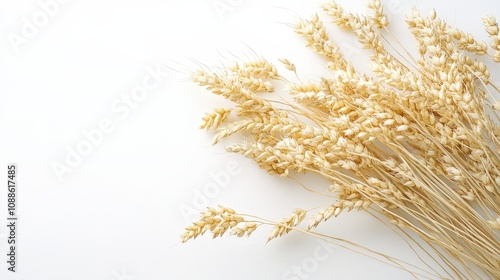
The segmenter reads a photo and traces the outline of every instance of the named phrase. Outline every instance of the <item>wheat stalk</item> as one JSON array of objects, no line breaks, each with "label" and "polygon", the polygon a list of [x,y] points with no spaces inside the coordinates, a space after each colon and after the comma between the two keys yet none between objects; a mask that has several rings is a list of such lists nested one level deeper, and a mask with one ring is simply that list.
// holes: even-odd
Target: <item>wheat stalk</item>
[{"label": "wheat stalk", "polygon": [[[490,46],[439,19],[433,10],[426,18],[415,8],[405,21],[417,44],[418,57],[413,56],[387,30],[388,20],[379,0],[369,0],[370,15],[357,15],[347,12],[333,0],[323,4],[323,10],[333,18],[335,24],[352,32],[363,46],[370,50],[373,76],[358,71],[343,56],[337,43],[328,37],[327,29],[317,14],[296,24],[295,30],[316,53],[323,57],[332,74],[313,81],[292,83],[279,74],[276,67],[264,59],[232,66],[219,73],[196,71],[192,79],[201,86],[236,103],[232,109],[217,109],[203,118],[202,128],[216,128],[215,143],[236,133],[247,134],[247,141],[227,147],[228,151],[240,153],[256,161],[258,165],[271,174],[288,177],[295,173],[308,172],[317,174],[331,181],[331,185],[324,188],[335,197],[331,204],[316,212],[297,209],[293,215],[280,222],[272,222],[248,215],[239,215],[229,208],[209,209],[182,236],[183,243],[210,230],[216,238],[229,229],[237,236],[249,235],[260,225],[273,225],[269,240],[283,235],[294,229],[317,237],[335,239],[311,231],[319,224],[352,209],[363,209],[371,213],[380,213],[403,232],[413,232],[435,249],[448,275],[431,274],[439,278],[475,279],[486,277],[500,280],[500,245],[499,240],[500,220],[500,127],[497,123],[500,103],[494,100],[492,91],[499,91],[491,82],[490,73],[484,62],[489,58],[500,63],[500,36],[496,19],[488,15],[482,20],[491,39]],[[275,91],[272,83],[286,83],[293,101],[280,101],[262,97],[259,93]],[[279,60],[287,70],[297,73],[294,63],[284,58]],[[403,62],[387,49],[399,45],[399,53],[405,53]],[[309,222],[305,229],[299,225],[309,214]],[[236,117],[234,121],[228,122],[229,115]]]}]

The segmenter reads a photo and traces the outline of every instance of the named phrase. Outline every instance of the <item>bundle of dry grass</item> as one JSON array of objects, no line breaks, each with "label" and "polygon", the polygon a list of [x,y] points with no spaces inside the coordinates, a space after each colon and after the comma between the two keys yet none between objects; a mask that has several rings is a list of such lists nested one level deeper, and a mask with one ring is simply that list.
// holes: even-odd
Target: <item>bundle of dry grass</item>
[{"label": "bundle of dry grass", "polygon": [[[249,63],[235,64],[222,72],[196,71],[192,80],[214,93],[232,101],[237,105],[230,109],[217,109],[204,117],[203,129],[216,129],[215,142],[237,133],[246,134],[248,141],[228,147],[228,151],[244,154],[270,173],[286,177],[294,173],[308,172],[320,175],[331,181],[328,191],[335,197],[331,205],[318,212],[297,209],[292,215],[280,222],[273,222],[252,216],[238,214],[226,207],[210,208],[202,214],[201,219],[188,228],[182,237],[183,242],[210,231],[217,238],[229,230],[236,236],[249,235],[261,225],[273,225],[269,239],[281,236],[294,229],[322,238],[336,238],[315,233],[311,229],[346,210],[363,209],[371,213],[381,213],[400,230],[417,234],[433,248],[446,275],[433,272],[426,276],[404,267],[416,275],[427,278],[479,279],[485,277],[500,279],[500,245],[499,241],[500,219],[500,126],[496,124],[500,102],[494,101],[491,91],[499,91],[490,81],[490,74],[483,60],[490,59],[500,63],[500,33],[495,17],[486,17],[482,20],[491,39],[490,47],[438,18],[433,10],[427,18],[414,9],[406,21],[417,43],[419,57],[414,57],[399,44],[399,56],[388,51],[388,46],[398,45],[396,38],[388,38],[387,19],[379,0],[369,0],[370,15],[350,14],[332,0],[322,7],[337,25],[353,32],[364,47],[370,49],[373,74],[361,73],[345,60],[337,43],[328,37],[326,28],[317,15],[296,25],[295,31],[304,37],[308,46],[325,59],[331,75],[303,83],[292,83],[283,78],[272,64],[263,59]],[[292,101],[265,98],[259,93],[274,92],[272,80],[288,83]],[[290,61],[282,58],[281,63],[290,71],[297,70]],[[307,216],[308,226],[299,227]],[[237,119],[228,123],[228,117]]]}]

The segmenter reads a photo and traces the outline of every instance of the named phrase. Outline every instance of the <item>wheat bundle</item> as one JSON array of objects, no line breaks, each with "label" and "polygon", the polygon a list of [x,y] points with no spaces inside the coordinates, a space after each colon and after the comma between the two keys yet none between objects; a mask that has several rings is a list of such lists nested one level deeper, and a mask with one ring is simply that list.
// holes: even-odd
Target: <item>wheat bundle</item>
[{"label": "wheat bundle", "polygon": [[[227,231],[239,237],[249,235],[262,225],[272,226],[269,240],[295,230],[331,240],[335,237],[313,232],[317,225],[352,209],[360,209],[381,215],[404,232],[416,233],[438,255],[445,274],[434,272],[426,276],[408,267],[404,268],[419,277],[428,278],[478,279],[483,278],[500,279],[500,198],[500,127],[497,123],[500,106],[493,94],[499,90],[492,82],[485,62],[488,58],[500,63],[500,32],[495,18],[489,16],[482,19],[491,40],[490,47],[437,17],[435,10],[425,17],[415,8],[405,21],[415,39],[418,55],[413,55],[390,34],[387,17],[379,0],[369,0],[368,5],[371,12],[367,15],[351,14],[332,0],[324,4],[323,9],[338,26],[351,31],[365,48],[370,49],[371,73],[362,73],[345,59],[338,44],[328,36],[326,27],[317,15],[296,24],[295,31],[305,39],[307,45],[324,58],[331,74],[308,82],[292,82],[282,77],[275,66],[263,58],[244,63],[236,63],[219,72],[199,70],[193,73],[193,81],[236,104],[232,109],[220,108],[206,114],[201,128],[216,130],[215,143],[237,133],[244,134],[246,141],[226,147],[228,151],[240,153],[253,160],[269,173],[285,177],[304,172],[318,174],[332,183],[324,189],[332,196],[332,204],[320,210],[296,209],[292,215],[279,222],[272,222],[255,216],[239,214],[227,207],[209,208],[182,235],[183,242],[208,232],[219,238]],[[275,91],[273,83],[286,83],[292,100],[286,101],[261,94]],[[295,72],[297,68],[287,59],[279,59],[284,69]]]}]

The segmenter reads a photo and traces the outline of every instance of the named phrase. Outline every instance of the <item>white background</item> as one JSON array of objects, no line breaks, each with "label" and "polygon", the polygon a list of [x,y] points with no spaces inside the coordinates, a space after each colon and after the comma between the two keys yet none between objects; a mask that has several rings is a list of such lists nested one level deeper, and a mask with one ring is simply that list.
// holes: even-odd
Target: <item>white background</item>
[{"label": "white background", "polygon": [[[270,176],[242,156],[224,152],[223,145],[211,146],[212,134],[197,130],[204,112],[229,103],[190,83],[188,73],[204,64],[214,67],[258,54],[277,64],[277,58],[285,57],[296,63],[300,77],[313,79],[325,71],[320,58],[304,47],[302,39],[294,33],[291,24],[320,10],[317,1],[278,1],[194,0],[190,1],[126,0],[70,0],[60,5],[47,22],[18,45],[11,43],[13,36],[21,36],[26,23],[44,11],[40,4],[48,0],[0,1],[0,7],[0,217],[0,279],[17,280],[68,280],[244,279],[412,279],[406,272],[339,248],[324,249],[314,238],[295,233],[266,244],[267,228],[261,228],[253,237],[240,239],[233,237],[212,240],[208,235],[182,245],[179,236],[196,216],[183,215],[181,209],[195,206],[192,200],[207,202],[199,198],[206,185],[215,182],[211,174],[227,172],[228,164],[237,165],[238,174],[229,176],[229,183],[208,198],[209,205],[225,204],[241,212],[276,220],[288,215],[297,207],[327,206],[329,202],[307,192],[294,182]],[[404,16],[416,4],[425,15],[434,6],[438,15],[482,39],[487,39],[480,17],[489,14],[500,16],[498,2],[485,0],[473,1],[383,0],[391,15],[390,29],[406,44],[412,46],[411,36],[405,31]],[[348,213],[320,227],[321,231],[343,237],[407,260],[415,260],[410,249],[388,228],[363,213]],[[18,164],[18,273],[8,272],[6,262],[6,165],[13,162]],[[54,170],[55,163],[65,164],[69,153],[86,139],[84,132],[98,129],[101,121],[111,122],[112,130],[60,179]],[[158,85],[125,114],[123,100],[159,65],[168,65],[168,77],[160,76]],[[365,61],[353,38],[340,32],[336,39],[360,66]],[[365,12],[363,1],[340,1],[351,11]],[[305,178],[307,185],[326,186],[324,181]],[[294,265],[304,273],[292,275]],[[322,252],[321,259],[316,258],[315,252]]]}]

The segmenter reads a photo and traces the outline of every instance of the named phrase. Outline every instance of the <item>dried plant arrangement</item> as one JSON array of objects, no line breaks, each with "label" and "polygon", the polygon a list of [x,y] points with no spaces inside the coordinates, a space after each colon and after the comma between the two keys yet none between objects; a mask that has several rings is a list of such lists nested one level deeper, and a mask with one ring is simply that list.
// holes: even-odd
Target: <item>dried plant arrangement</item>
[{"label": "dried plant arrangement", "polygon": [[[353,33],[365,49],[369,49],[372,73],[362,73],[345,59],[338,44],[328,36],[327,28],[317,15],[296,24],[295,31],[305,39],[306,45],[324,58],[331,74],[314,80],[291,82],[280,75],[274,65],[264,59],[243,63],[236,63],[221,71],[195,71],[192,76],[195,83],[235,103],[234,109],[218,108],[204,116],[201,128],[216,131],[214,143],[235,134],[243,134],[246,141],[226,147],[228,151],[243,154],[269,173],[285,177],[304,172],[322,176],[332,183],[324,189],[332,198],[331,205],[312,210],[297,209],[288,217],[279,222],[239,213],[227,207],[208,208],[182,235],[183,243],[209,232],[216,238],[227,232],[238,237],[251,235],[260,226],[270,226],[269,240],[297,231],[334,242],[339,242],[382,257],[386,262],[399,266],[420,279],[500,279],[500,130],[498,114],[500,103],[493,98],[499,90],[492,82],[485,61],[489,59],[500,63],[500,33],[495,17],[483,17],[484,26],[491,39],[489,46],[437,17],[435,10],[425,17],[415,8],[405,20],[416,43],[417,55],[413,55],[389,32],[387,17],[379,0],[368,0],[369,15],[351,14],[334,1],[328,1],[321,7],[336,25]],[[430,266],[424,271],[392,258],[337,238],[313,231],[319,224],[352,209],[360,209],[386,219],[410,241],[410,233],[418,235],[432,250],[441,271],[436,271]],[[274,83],[285,83],[291,99],[287,101],[261,93],[274,92]],[[287,59],[279,59],[284,69],[295,72],[295,65]]]}]

